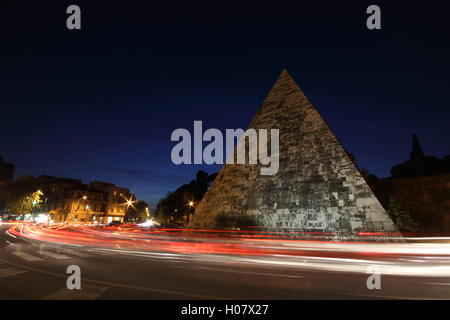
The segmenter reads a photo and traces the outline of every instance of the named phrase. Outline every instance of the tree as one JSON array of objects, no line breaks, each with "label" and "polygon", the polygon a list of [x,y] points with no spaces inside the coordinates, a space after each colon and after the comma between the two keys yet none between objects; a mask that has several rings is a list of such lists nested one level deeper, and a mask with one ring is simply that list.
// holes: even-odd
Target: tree
[{"label": "tree", "polygon": [[25,195],[13,197],[7,200],[5,210],[8,214],[13,215],[19,216],[32,213],[40,210],[44,203],[44,200],[42,199],[43,193],[39,190],[38,190],[28,195]]},{"label": "tree", "polygon": [[184,216],[188,216],[189,214],[194,212],[195,206],[202,199],[217,175],[217,173],[209,175],[205,171],[199,170],[196,175],[196,179],[191,181],[191,182],[180,187],[174,191],[169,193],[162,199],[161,199],[157,205],[157,219],[161,222],[176,222],[182,220]]},{"label": "tree", "polygon": [[150,216],[150,212],[148,204],[145,201],[141,200],[139,201],[138,201],[134,204],[130,206],[125,214],[124,219],[125,222],[134,222],[139,223],[144,222],[148,220]]},{"label": "tree", "polygon": [[415,231],[418,225],[416,221],[412,219],[408,213],[402,210],[399,203],[392,197],[388,199],[387,212],[392,220],[396,225],[400,231]]},{"label": "tree", "polygon": [[177,220],[181,219],[184,213],[184,203],[185,199],[189,198],[190,194],[187,194],[183,188],[178,188],[176,191],[168,193],[165,198],[161,199],[157,205],[157,219],[163,222],[173,222]]},{"label": "tree", "polygon": [[33,208],[32,203],[29,198],[24,197],[21,197],[17,198],[11,198],[7,200],[5,207],[5,211],[8,215],[19,216],[20,216],[31,213],[31,212]]}]

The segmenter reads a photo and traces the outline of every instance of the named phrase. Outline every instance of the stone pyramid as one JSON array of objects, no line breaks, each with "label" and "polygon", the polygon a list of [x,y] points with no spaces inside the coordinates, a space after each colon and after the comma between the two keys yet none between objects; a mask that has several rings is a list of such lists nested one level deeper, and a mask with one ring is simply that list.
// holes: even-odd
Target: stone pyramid
[{"label": "stone pyramid", "polygon": [[332,232],[382,231],[394,233],[397,229],[379,202],[338,140],[318,112],[285,69],[250,123],[249,128],[260,129],[279,129],[279,169],[277,175],[260,175],[261,164],[225,164],[210,189],[197,207],[189,225],[191,227],[215,227],[217,215],[257,215],[260,222],[265,226],[283,229],[295,229],[307,231],[317,230]]}]

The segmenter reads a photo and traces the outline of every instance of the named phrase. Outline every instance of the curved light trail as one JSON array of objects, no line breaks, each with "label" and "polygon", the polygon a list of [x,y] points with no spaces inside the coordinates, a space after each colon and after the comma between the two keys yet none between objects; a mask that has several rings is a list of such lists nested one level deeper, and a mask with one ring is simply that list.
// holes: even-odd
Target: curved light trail
[{"label": "curved light trail", "polygon": [[256,230],[246,231],[219,230],[173,229],[143,228],[135,225],[126,225],[119,227],[100,227],[85,225],[60,225],[56,224],[48,226],[33,224],[14,224],[8,231],[9,235],[35,242],[43,242],[55,245],[82,246],[99,252],[112,251],[123,254],[158,256],[163,259],[187,257],[194,259],[205,259],[220,263],[229,262],[292,268],[310,269],[323,271],[367,273],[375,267],[383,274],[392,275],[435,277],[450,277],[450,238],[445,237],[433,238],[406,237],[401,238],[394,234],[387,238],[378,234],[361,234],[358,239],[351,241],[330,241],[331,234],[321,232],[305,234],[295,239],[274,231],[260,231]]}]

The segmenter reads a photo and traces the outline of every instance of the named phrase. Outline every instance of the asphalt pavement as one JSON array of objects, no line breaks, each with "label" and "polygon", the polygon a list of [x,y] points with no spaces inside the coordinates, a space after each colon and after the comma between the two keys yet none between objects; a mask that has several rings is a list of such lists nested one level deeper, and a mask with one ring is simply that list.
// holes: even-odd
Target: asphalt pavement
[{"label": "asphalt pavement", "polygon": [[[446,299],[450,298],[450,279],[446,277],[433,277],[393,275],[381,275],[381,289],[369,289],[367,285],[368,273],[340,271],[322,271],[315,268],[298,268],[295,264],[259,263],[271,257],[259,258],[258,264],[255,257],[242,257],[236,258],[230,255],[223,255],[158,252],[142,252],[130,250],[89,246],[78,246],[40,242],[13,236],[7,234],[8,227],[2,226],[0,230],[0,299],[139,299]],[[72,265],[79,266],[81,271],[81,289],[68,290],[66,283],[68,277],[67,268]],[[404,256],[394,257],[389,259],[404,259]]]}]

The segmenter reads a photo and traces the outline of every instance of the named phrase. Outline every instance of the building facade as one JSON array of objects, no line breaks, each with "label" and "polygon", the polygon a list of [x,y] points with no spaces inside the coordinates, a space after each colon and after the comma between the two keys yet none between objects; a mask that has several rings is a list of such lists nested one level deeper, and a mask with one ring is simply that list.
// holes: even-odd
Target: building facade
[{"label": "building facade", "polygon": [[43,200],[42,212],[49,214],[49,220],[56,222],[88,222],[109,223],[114,221],[123,222],[124,217],[129,207],[136,199],[129,189],[117,186],[110,183],[94,181],[88,184],[83,184],[81,180],[66,178],[60,178],[44,175],[37,177],[25,176],[9,184],[6,197],[13,197],[22,196],[40,190],[43,195]]}]

